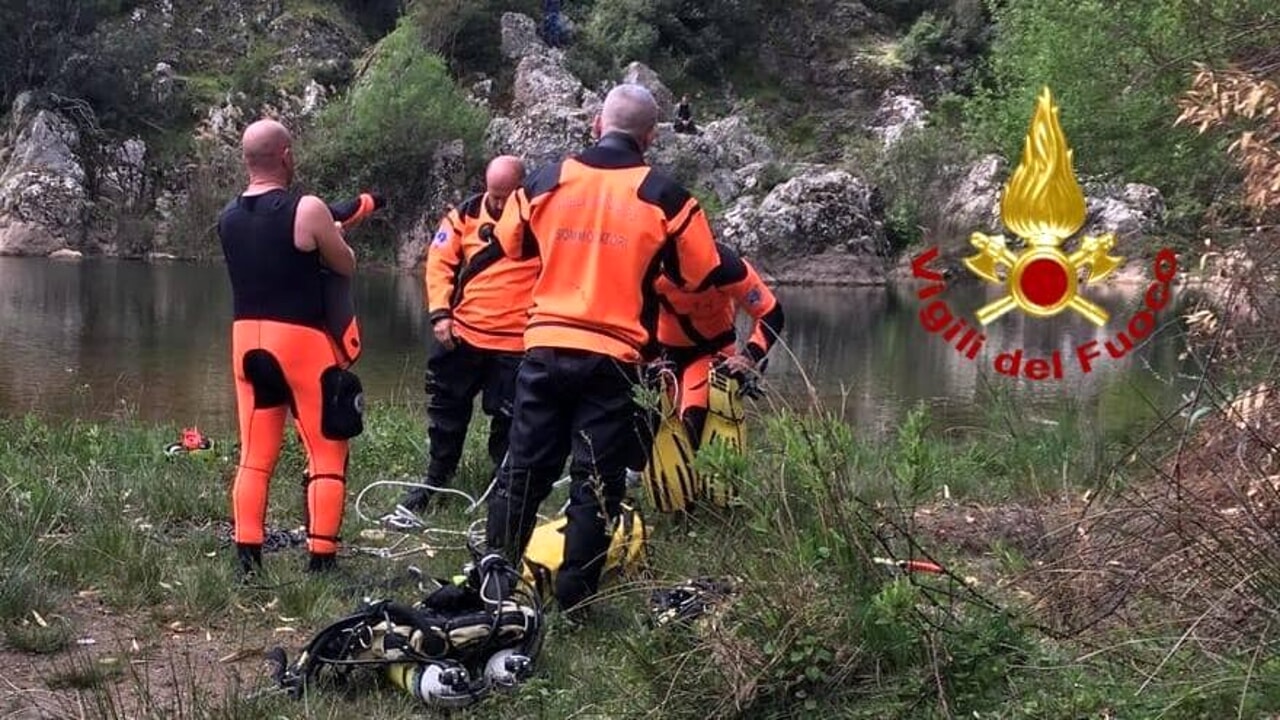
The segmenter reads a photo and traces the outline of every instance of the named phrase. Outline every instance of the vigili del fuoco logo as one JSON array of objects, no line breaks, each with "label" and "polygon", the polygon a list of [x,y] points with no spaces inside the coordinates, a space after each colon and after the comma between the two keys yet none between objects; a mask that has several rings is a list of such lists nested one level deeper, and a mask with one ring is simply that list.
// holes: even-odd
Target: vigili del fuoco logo
[{"label": "vigili del fuoco logo", "polygon": [[[1002,191],[1000,214],[1005,229],[1018,237],[1013,246],[1003,235],[990,236],[974,231],[969,240],[978,253],[964,259],[965,267],[985,282],[1004,287],[1007,294],[975,311],[977,325],[971,325],[939,296],[947,289],[944,276],[928,266],[940,253],[935,245],[912,259],[912,276],[928,283],[916,292],[920,301],[930,301],[918,312],[921,325],[967,359],[977,361],[987,337],[980,330],[1015,309],[1035,318],[1047,318],[1069,310],[1101,328],[1111,321],[1106,310],[1089,299],[1086,292],[1123,264],[1124,258],[1110,255],[1116,240],[1113,233],[1083,237],[1073,252],[1064,251],[1063,245],[1084,226],[1087,213],[1085,196],[1076,180],[1072,165],[1073,153],[1067,144],[1050,90],[1046,86],[1039,97],[1020,163]],[[1176,253],[1164,247],[1153,260],[1153,281],[1144,294],[1142,307],[1119,329],[1102,341],[1090,340],[1074,348],[1074,357],[1065,360],[1057,349],[1047,358],[1027,357],[1021,348],[1008,349],[994,356],[994,370],[1001,374],[1036,380],[1064,378],[1064,363],[1073,362],[1087,374],[1104,358],[1121,359],[1156,329],[1156,314],[1169,304],[1178,267]]]}]

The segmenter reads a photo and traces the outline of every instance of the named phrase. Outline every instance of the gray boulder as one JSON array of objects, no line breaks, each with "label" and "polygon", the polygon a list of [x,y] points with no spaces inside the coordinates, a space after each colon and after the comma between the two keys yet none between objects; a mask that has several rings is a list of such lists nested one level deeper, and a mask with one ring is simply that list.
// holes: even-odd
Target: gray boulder
[{"label": "gray boulder", "polygon": [[580,150],[591,142],[590,125],[592,115],[588,109],[593,97],[566,67],[563,51],[546,47],[535,36],[528,36],[530,19],[508,12],[503,19],[504,52],[520,55],[513,84],[512,113],[508,116],[494,116],[486,130],[486,144],[492,154],[513,154],[524,158],[530,170]]},{"label": "gray boulder", "polygon": [[518,110],[546,106],[576,107],[581,104],[584,86],[565,66],[562,53],[549,53],[543,54],[531,54],[521,59],[517,67],[513,88],[513,108]]},{"label": "gray boulder", "polygon": [[884,282],[888,247],[878,194],[869,184],[844,170],[827,166],[805,166],[798,175],[772,189],[761,201],[750,195],[739,199],[726,211],[720,222],[720,237],[744,253],[758,258],[763,266],[778,282],[796,284],[878,284]]},{"label": "gray boulder", "polygon": [[965,232],[982,232],[988,234],[1000,232],[999,201],[1007,172],[1007,164],[1000,155],[985,155],[973,164],[944,204],[943,213],[949,223]]},{"label": "gray boulder", "polygon": [[536,22],[526,15],[512,12],[504,12],[500,18],[501,38],[501,51],[504,57],[513,60],[518,60],[530,55],[546,53],[549,49],[538,35]]},{"label": "gray boulder", "polygon": [[913,96],[886,92],[876,110],[869,128],[875,136],[879,138],[886,148],[891,147],[910,131],[924,127],[927,112],[922,102]]},{"label": "gray boulder", "polygon": [[76,155],[80,142],[79,134],[70,122],[48,110],[33,111],[29,95],[23,94],[15,102],[4,144],[8,146],[7,161],[0,173],[0,254],[44,256],[64,246],[79,244],[90,205],[85,186],[86,174]]},{"label": "gray boulder", "polygon": [[1084,230],[1085,234],[1096,235],[1108,232],[1114,233],[1119,241],[1130,240],[1143,234],[1156,231],[1164,221],[1166,209],[1163,197],[1158,189],[1148,185],[1129,183],[1121,186],[1113,185],[1088,189],[1087,204],[1089,219]]},{"label": "gray boulder", "polygon": [[397,250],[397,265],[403,269],[414,270],[419,266],[425,257],[431,239],[437,230],[448,205],[460,199],[454,197],[455,189],[462,186],[465,174],[465,145],[460,139],[441,145],[434,155],[430,172],[431,184],[420,215]]},{"label": "gray boulder", "polygon": [[662,117],[674,118],[675,96],[665,85],[658,74],[644,63],[633,61],[626,68],[621,81],[622,83],[639,85],[649,90],[653,95],[658,104]]},{"label": "gray boulder", "polygon": [[[1133,183],[1109,185],[1098,185],[1085,183],[1082,188],[1086,195],[1087,219],[1081,234],[1095,235],[1113,231],[1121,241],[1159,229],[1165,215],[1165,203],[1159,190],[1151,186]],[[1003,159],[996,155],[987,155],[975,162],[944,205],[944,213],[949,222],[964,232],[1005,233],[1000,216],[1000,200],[1011,169]]]},{"label": "gray boulder", "polygon": [[658,137],[649,152],[649,161],[655,166],[671,174],[687,186],[709,190],[723,203],[728,204],[753,187],[760,170],[776,160],[776,154],[764,138],[752,129],[741,116],[731,116],[707,124],[700,135],[676,134],[669,123],[660,124]]}]

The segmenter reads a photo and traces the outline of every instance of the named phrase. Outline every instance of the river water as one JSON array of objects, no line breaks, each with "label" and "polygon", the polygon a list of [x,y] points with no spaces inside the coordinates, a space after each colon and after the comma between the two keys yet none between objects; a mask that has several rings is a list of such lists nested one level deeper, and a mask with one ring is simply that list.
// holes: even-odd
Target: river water
[{"label": "river water", "polygon": [[[982,353],[972,361],[921,326],[915,286],[866,289],[781,288],[778,293],[786,312],[785,346],[775,350],[766,374],[773,399],[803,406],[810,382],[823,404],[866,433],[890,432],[915,402],[927,402],[943,423],[971,423],[995,392],[1014,393],[1020,406],[1048,415],[1067,402],[1109,426],[1144,422],[1153,416],[1152,404],[1169,404],[1183,386],[1176,310],[1161,313],[1161,329],[1124,359],[1114,361],[1104,353],[1091,373],[1081,373],[1074,348],[1091,340],[1112,338],[1138,307],[1140,288],[1088,291],[1114,318],[1105,331],[1069,314],[1038,321],[1013,312],[988,327]],[[230,297],[225,270],[221,265],[159,264],[96,259],[76,262],[0,257],[0,414],[38,414],[46,417],[104,419],[126,416],[179,428],[195,424],[224,434],[234,429],[234,403],[229,360]],[[371,401],[423,402],[422,377],[431,343],[419,276],[388,271],[365,273],[354,283],[366,348],[357,369]],[[992,368],[997,353],[1018,347],[1027,359],[1061,353],[1063,378],[1033,381],[998,375]],[[974,309],[999,296],[997,289],[973,286],[948,288],[945,299],[955,311],[971,318]]]}]

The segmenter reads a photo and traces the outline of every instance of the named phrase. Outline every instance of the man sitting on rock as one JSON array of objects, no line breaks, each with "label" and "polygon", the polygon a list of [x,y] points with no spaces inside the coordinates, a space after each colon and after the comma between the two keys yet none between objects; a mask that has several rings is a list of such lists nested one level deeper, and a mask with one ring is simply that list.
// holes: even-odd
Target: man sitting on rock
[{"label": "man sitting on rock", "polygon": [[691,111],[687,94],[682,96],[680,101],[676,107],[676,113],[677,119],[674,125],[675,132],[685,134],[698,134],[698,131],[691,118]]}]

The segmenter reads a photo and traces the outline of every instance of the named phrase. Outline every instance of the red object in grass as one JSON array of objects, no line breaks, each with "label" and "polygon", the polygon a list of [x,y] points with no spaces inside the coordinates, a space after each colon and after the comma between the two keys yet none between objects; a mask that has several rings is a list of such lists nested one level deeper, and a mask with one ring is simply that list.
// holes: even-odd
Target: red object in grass
[{"label": "red object in grass", "polygon": [[945,571],[938,565],[931,562],[919,560],[909,560],[901,562],[904,570],[915,572],[925,572],[933,574],[941,574]]},{"label": "red object in grass", "polygon": [[182,446],[188,450],[198,450],[205,446],[205,440],[203,436],[197,428],[185,428],[182,434]]}]

